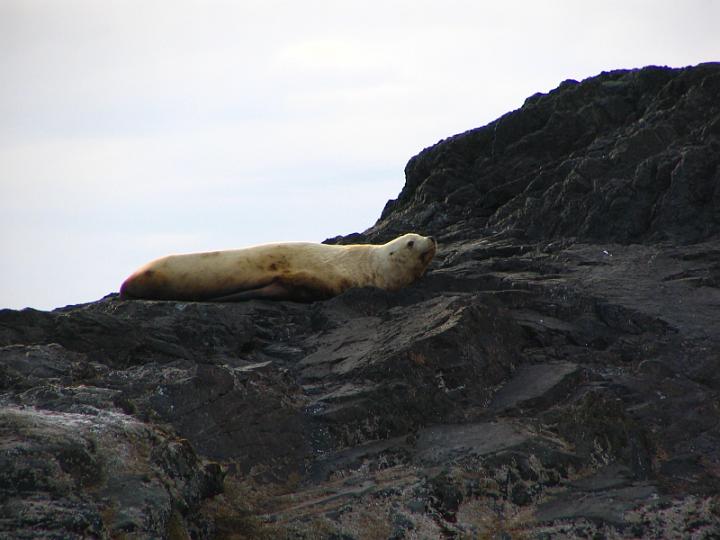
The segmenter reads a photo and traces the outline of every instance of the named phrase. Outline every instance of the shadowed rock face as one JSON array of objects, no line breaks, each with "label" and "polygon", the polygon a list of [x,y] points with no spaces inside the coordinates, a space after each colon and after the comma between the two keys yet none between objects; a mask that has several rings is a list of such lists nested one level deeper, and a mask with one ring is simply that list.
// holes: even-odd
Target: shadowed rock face
[{"label": "shadowed rock face", "polygon": [[411,229],[438,238],[440,250],[424,279],[397,293],[362,288],[315,304],[257,301],[235,304],[123,301],[112,295],[94,303],[45,312],[0,310],[0,536],[27,538],[143,537],[196,538],[462,538],[485,537],[571,538],[582,536],[710,538],[720,527],[720,331],[720,64],[681,69],[654,68],[606,73],[582,82],[566,81],[550,94],[531,96],[523,107],[484,127],[446,139],[409,160],[405,188],[372,229],[332,242],[381,241]]},{"label": "shadowed rock face", "polygon": [[406,167],[407,183],[396,200],[388,202],[378,223],[365,234],[371,238],[415,226],[438,237],[468,239],[509,230],[535,242],[568,237],[576,240],[627,243],[667,240],[681,242],[699,241],[720,232],[717,211],[720,193],[717,189],[720,159],[720,82],[717,64],[706,64],[684,70],[651,67],[634,71],[613,71],[582,82],[566,81],[547,95],[537,94],[527,99],[523,107],[502,117],[488,125],[441,141],[412,158]]}]

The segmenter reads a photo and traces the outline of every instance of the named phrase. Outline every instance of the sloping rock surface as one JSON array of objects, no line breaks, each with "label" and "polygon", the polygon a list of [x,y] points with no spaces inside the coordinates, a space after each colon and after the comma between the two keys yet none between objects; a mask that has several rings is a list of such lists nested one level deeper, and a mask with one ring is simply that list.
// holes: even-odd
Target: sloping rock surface
[{"label": "sloping rock surface", "polygon": [[404,291],[352,290],[331,300],[309,304],[257,301],[235,304],[121,301],[113,294],[97,302],[51,311],[0,311],[0,536],[15,538],[654,538],[716,538],[720,530],[720,99],[720,64],[706,64],[686,69],[656,68],[605,73],[582,82],[566,81],[549,94],[529,97],[523,107],[484,127],[446,139],[409,160],[404,189],[370,230],[332,242],[382,241],[408,229],[438,237],[440,250],[426,277]]}]

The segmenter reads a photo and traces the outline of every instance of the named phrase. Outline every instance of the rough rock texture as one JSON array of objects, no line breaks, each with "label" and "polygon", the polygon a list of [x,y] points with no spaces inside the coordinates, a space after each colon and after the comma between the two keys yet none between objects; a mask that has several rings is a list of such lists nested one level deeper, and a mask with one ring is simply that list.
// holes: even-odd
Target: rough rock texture
[{"label": "rough rock texture", "polygon": [[720,64],[681,69],[654,68],[606,73],[582,82],[566,81],[549,94],[530,97],[523,107],[482,128],[446,139],[409,160],[405,189],[370,230],[332,242],[379,241],[410,229],[438,237],[441,249],[426,277],[397,294],[370,289],[352,290],[332,300],[310,304],[258,301],[237,304],[119,301],[113,294],[97,302],[48,312],[0,310],[0,536],[26,538],[596,538],[716,538],[720,533],[720,122]]}]

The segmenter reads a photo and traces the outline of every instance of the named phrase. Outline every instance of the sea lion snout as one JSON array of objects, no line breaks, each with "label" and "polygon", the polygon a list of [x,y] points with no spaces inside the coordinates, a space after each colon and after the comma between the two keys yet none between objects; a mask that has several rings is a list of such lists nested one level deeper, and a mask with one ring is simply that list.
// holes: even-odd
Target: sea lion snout
[{"label": "sea lion snout", "polygon": [[433,238],[429,237],[432,242],[431,246],[426,250],[420,254],[420,260],[424,265],[428,265],[434,257],[436,250],[437,245]]}]

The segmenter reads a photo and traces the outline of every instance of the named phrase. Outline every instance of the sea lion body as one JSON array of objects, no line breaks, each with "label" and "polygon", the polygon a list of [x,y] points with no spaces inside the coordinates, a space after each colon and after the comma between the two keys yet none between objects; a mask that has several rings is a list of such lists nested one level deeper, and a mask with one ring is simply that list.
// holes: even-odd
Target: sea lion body
[{"label": "sea lion body", "polygon": [[121,298],[205,301],[237,301],[255,298],[266,298],[308,301],[330,298],[350,288],[371,286],[393,291],[410,284],[422,275],[435,253],[436,245],[434,239],[414,234],[406,234],[386,244],[329,245],[304,242],[272,243],[232,250],[172,255],[154,260],[135,271],[122,285],[120,291]]}]

